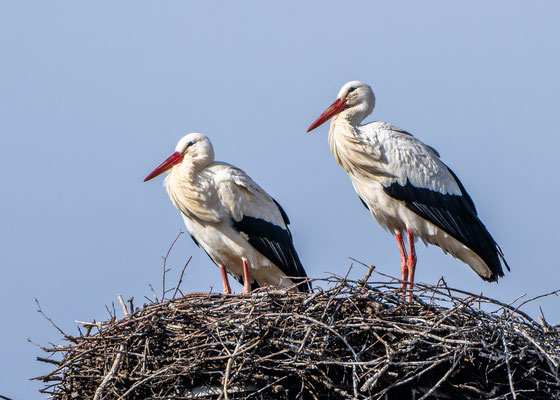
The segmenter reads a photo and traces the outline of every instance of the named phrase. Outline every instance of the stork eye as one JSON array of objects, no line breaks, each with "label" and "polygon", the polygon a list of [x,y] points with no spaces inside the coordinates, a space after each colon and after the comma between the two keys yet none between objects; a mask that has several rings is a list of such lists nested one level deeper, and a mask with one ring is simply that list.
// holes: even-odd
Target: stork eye
[{"label": "stork eye", "polygon": [[349,94],[355,90],[357,89],[354,87],[350,87],[348,91],[348,95]]},{"label": "stork eye", "polygon": [[193,145],[195,143],[191,142],[188,142],[183,152],[186,153],[189,147]]}]

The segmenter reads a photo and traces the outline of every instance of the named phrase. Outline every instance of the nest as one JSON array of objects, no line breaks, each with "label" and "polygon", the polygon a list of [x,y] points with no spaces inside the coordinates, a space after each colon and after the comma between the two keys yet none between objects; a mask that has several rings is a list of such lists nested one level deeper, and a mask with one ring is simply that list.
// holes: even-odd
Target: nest
[{"label": "nest", "polygon": [[335,276],[314,282],[314,293],[305,293],[260,289],[247,296],[200,293],[187,294],[134,309],[121,301],[126,316],[121,319],[112,318],[104,323],[83,323],[87,330],[76,337],[65,335],[70,345],[42,348],[51,355],[61,355],[61,361],[54,361],[52,357],[38,359],[57,365],[51,373],[38,378],[46,383],[43,391],[55,399],[286,399],[560,399],[560,328],[535,321],[515,307],[481,296],[448,287],[442,279],[437,285],[416,284],[414,301],[410,304],[403,301],[398,280],[371,281],[372,266],[364,280],[354,281]]}]

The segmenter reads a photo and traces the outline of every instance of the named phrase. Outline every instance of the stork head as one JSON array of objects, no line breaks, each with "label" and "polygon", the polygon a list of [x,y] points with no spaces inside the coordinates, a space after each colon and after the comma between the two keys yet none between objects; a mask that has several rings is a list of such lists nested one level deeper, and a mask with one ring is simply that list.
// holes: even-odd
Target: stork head
[{"label": "stork head", "polygon": [[342,112],[347,114],[353,124],[360,124],[364,118],[372,112],[375,105],[375,96],[370,86],[359,81],[351,81],[342,86],[338,94],[336,101],[327,108],[308,129],[307,133],[321,125],[331,118]]},{"label": "stork head", "polygon": [[214,152],[213,147],[208,137],[200,133],[189,133],[178,142],[175,148],[175,152],[169,157],[145,178],[144,182],[148,181],[177,166],[183,166],[187,167],[198,166],[202,166],[206,165],[214,160]]}]

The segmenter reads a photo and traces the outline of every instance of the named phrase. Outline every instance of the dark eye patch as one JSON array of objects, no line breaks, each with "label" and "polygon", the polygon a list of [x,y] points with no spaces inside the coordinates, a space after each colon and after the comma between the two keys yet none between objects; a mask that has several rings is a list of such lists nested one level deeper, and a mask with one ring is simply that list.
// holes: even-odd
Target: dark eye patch
[{"label": "dark eye patch", "polygon": [[188,142],[183,152],[183,153],[187,153],[186,152],[190,146],[191,146],[195,143],[191,141],[192,142]]},{"label": "dark eye patch", "polygon": [[350,87],[348,91],[348,94],[354,91],[355,90],[357,89],[354,87]]}]

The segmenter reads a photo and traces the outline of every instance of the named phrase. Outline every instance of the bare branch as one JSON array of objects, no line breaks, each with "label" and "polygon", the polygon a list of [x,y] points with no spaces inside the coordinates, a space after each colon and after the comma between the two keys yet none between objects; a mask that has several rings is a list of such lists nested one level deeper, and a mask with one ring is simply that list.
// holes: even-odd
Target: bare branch
[{"label": "bare branch", "polygon": [[217,293],[190,293],[177,297],[189,260],[184,267],[171,300],[156,299],[135,311],[131,299],[129,307],[120,296],[121,305],[128,315],[119,320],[112,316],[107,322],[81,322],[89,331],[70,344],[41,347],[50,356],[37,358],[54,368],[51,373],[37,378],[45,383],[43,391],[56,400],[92,398],[109,400],[143,398],[177,400],[187,398],[316,398],[369,399],[404,398],[411,393],[419,400],[459,392],[455,398],[520,399],[550,399],[560,392],[560,330],[558,326],[536,323],[511,305],[480,295],[448,287],[443,278],[435,285],[418,283],[413,304],[404,303],[398,292],[399,280],[386,278],[370,265],[364,279],[352,280],[348,274],[314,280],[314,293],[307,293],[263,287],[246,296],[227,296]]}]

